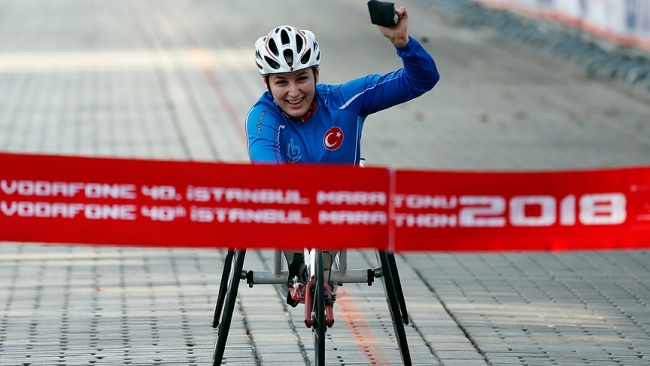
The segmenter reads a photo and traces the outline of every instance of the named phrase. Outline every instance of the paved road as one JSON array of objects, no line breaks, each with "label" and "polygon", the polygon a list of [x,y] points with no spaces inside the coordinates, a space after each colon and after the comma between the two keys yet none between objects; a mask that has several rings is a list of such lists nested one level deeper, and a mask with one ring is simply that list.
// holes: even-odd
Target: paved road
[{"label": "paved road", "polygon": [[[253,41],[276,25],[288,23],[315,31],[323,50],[322,81],[335,83],[373,72],[385,72],[400,66],[391,46],[368,21],[364,3],[340,0],[299,2],[285,0],[243,1],[6,0],[0,3],[0,151],[212,161],[243,162],[247,160],[242,123],[249,107],[264,89],[251,58]],[[546,57],[526,46],[505,41],[492,32],[457,28],[440,17],[423,1],[407,0],[412,35],[422,41],[438,63],[443,79],[427,96],[368,118],[364,138],[364,153],[370,164],[458,170],[528,170],[624,166],[650,163],[650,106],[646,97],[634,97],[614,85],[587,79],[583,71]],[[582,252],[558,254],[426,254],[398,256],[412,321],[406,332],[417,365],[646,365],[650,363],[650,253],[643,251],[627,252]],[[180,250],[3,243],[0,247],[0,365],[160,365],[209,363],[215,333],[209,326],[224,254],[220,251]],[[273,287],[242,288],[225,358],[229,365],[303,365],[312,363],[311,333],[301,322],[301,309],[287,309]],[[327,339],[329,365],[400,364],[381,286],[345,286],[336,307],[337,321]],[[245,267],[256,269],[270,266],[271,252],[249,252]],[[350,265],[362,268],[373,265],[371,252],[353,252]]]}]

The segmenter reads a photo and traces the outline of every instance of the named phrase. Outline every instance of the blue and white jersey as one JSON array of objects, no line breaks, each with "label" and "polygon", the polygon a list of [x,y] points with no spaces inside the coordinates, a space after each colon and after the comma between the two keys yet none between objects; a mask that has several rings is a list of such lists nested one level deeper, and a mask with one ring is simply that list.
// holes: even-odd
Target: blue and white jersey
[{"label": "blue and white jersey", "polygon": [[265,92],[249,112],[246,122],[249,158],[252,163],[321,163],[358,165],[360,158],[360,143],[364,121],[368,115],[413,99],[432,89],[440,78],[433,58],[415,39],[411,38],[406,46],[396,47],[398,56],[402,58],[404,68],[382,75],[370,75],[338,85],[316,84],[317,107],[313,114],[303,122],[292,121],[284,115],[269,92]]}]

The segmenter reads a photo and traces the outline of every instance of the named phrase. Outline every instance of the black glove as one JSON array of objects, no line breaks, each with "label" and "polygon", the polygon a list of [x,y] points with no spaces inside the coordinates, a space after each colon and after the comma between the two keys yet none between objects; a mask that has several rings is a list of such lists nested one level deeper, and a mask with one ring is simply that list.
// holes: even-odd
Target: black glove
[{"label": "black glove", "polygon": [[395,26],[398,22],[398,17],[395,11],[394,3],[390,2],[386,2],[374,0],[371,0],[367,3],[369,11],[372,25],[373,24],[379,25],[387,27],[391,27]]}]

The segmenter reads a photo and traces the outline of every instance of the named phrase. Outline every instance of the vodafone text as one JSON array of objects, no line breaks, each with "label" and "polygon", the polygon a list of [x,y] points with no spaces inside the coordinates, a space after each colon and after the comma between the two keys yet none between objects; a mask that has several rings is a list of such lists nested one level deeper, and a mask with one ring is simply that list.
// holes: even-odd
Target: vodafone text
[{"label": "vodafone text", "polygon": [[33,181],[31,180],[0,180],[0,191],[6,195],[32,196],[49,197],[74,197],[78,194],[82,194],[87,198],[136,199],[136,186],[132,184],[116,184],[94,183],[66,182]]},{"label": "vodafone text", "polygon": [[395,196],[395,207],[397,211],[406,209],[417,210],[453,210],[453,212],[395,213],[396,227],[428,227],[432,228],[447,227],[504,227],[508,224],[518,227],[542,227],[555,225],[572,226],[579,223],[583,225],[616,225],[623,224],[627,218],[626,197],[623,193],[595,193],[578,196],[571,194],[558,198],[548,195],[524,195],[507,198],[495,195],[432,196],[415,194]]},{"label": "vodafone text", "polygon": [[136,220],[136,205],[121,205],[117,204],[111,205],[101,204],[61,203],[14,201],[0,201],[0,212],[8,217],[14,216],[21,217],[52,218],[68,218],[82,217],[93,220]]}]

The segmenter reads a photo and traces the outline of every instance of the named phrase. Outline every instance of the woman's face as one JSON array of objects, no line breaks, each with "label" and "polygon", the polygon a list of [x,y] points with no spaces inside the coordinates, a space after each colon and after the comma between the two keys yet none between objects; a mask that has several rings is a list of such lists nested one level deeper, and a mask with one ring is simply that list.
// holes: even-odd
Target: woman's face
[{"label": "woman's face", "polygon": [[293,117],[299,118],[305,115],[308,111],[315,96],[315,86],[318,80],[318,70],[313,70],[310,68],[291,73],[277,74],[271,74],[268,79],[269,89],[278,106],[287,114]]}]

